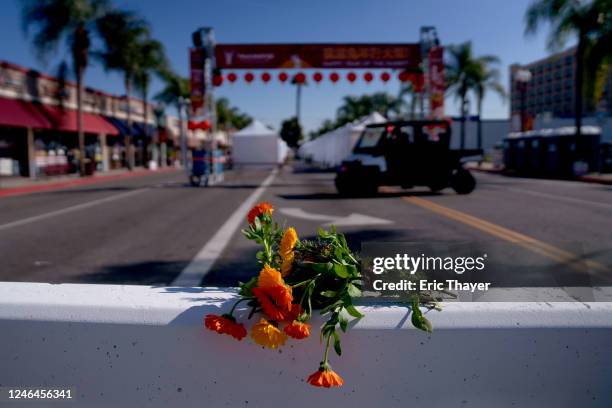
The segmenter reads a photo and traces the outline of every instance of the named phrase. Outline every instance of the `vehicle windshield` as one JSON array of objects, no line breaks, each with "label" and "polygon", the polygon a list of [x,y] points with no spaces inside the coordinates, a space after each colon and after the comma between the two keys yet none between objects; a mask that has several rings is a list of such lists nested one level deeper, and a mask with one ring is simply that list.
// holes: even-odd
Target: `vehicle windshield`
[{"label": "vehicle windshield", "polygon": [[362,134],[356,147],[356,150],[364,149],[368,149],[375,148],[378,144],[382,137],[385,132],[385,127],[376,127],[374,128],[366,128]]}]

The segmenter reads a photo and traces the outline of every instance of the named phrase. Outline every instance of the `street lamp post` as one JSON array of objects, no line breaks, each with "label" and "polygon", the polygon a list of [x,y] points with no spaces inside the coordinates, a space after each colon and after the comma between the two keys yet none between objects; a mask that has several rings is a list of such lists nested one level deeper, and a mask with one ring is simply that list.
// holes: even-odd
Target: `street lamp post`
[{"label": "street lamp post", "polygon": [[301,92],[302,84],[298,83],[296,83],[296,89],[297,87],[296,94],[296,118],[298,123],[300,122],[301,102]]},{"label": "street lamp post", "polygon": [[185,111],[185,116],[187,116],[187,108],[189,101],[185,98],[181,96],[178,100],[178,106],[179,128],[180,145],[181,153],[181,160],[187,176],[191,175],[190,174],[189,167],[187,161],[187,137],[185,129],[185,121],[183,117],[183,111]]},{"label": "street lamp post", "polygon": [[530,70],[526,69],[520,69],[515,72],[514,77],[517,82],[519,87],[520,97],[520,116],[521,124],[520,128],[523,133],[526,129],[526,101],[527,87],[532,78],[532,74]]},{"label": "street lamp post", "polygon": [[216,138],[217,130],[217,121],[216,106],[213,91],[212,77],[213,73],[216,68],[215,53],[216,42],[213,27],[200,27],[192,34],[193,46],[204,49],[204,64],[203,68],[204,74],[204,113],[210,121],[211,126],[209,130],[210,135],[208,156],[210,165],[208,168],[210,178],[212,182],[221,181],[223,174],[217,174],[215,167],[215,155],[217,148],[217,142]]}]

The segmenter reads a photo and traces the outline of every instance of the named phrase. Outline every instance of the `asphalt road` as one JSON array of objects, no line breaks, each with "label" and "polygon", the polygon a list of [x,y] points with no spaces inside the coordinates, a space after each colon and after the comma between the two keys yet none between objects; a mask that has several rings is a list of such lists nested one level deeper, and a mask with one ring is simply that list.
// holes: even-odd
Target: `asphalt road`
[{"label": "asphalt road", "polygon": [[[15,281],[111,283],[170,285],[221,229],[227,243],[200,282],[205,285],[234,286],[238,280],[246,280],[258,271],[254,259],[256,245],[245,240],[230,220],[242,203],[255,192],[271,170],[251,170],[232,172],[223,184],[207,188],[189,188],[182,173],[159,174],[55,191],[0,199],[0,280]],[[401,191],[387,188],[376,198],[340,199],[333,188],[333,174],[301,171],[286,167],[277,174],[258,200],[270,201],[276,209],[276,218],[296,227],[301,237],[313,237],[321,224],[332,222],[343,224],[338,229],[346,234],[349,244],[357,251],[365,241],[412,242],[473,242],[497,248],[507,261],[506,269],[501,268],[496,280],[508,286],[525,286],[525,282],[546,286],[552,284],[537,273],[534,265],[579,262],[590,268],[587,284],[609,285],[612,281],[612,187],[578,182],[523,179],[477,173],[478,187],[471,195],[459,196],[448,190],[436,195],[424,190]],[[584,282],[586,278],[578,271],[565,276],[570,284]]]}]

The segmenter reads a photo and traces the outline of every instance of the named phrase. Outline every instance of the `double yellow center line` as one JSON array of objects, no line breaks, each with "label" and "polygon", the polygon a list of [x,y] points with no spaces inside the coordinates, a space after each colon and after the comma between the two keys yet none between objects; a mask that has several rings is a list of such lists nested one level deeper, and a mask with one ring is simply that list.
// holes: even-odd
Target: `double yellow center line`
[{"label": "double yellow center line", "polygon": [[609,272],[609,268],[597,262],[589,260],[582,259],[577,255],[531,237],[489,222],[462,212],[434,203],[428,200],[413,196],[404,196],[403,200],[417,206],[472,227],[491,235],[517,245],[528,250],[567,265],[578,271],[586,272],[589,270],[603,272]]}]

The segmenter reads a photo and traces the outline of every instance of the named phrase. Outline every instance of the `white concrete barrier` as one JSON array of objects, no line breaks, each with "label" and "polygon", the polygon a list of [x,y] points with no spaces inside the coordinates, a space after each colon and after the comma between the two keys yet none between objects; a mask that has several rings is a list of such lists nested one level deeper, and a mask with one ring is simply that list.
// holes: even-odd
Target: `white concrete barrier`
[{"label": "white concrete barrier", "polygon": [[[343,338],[344,356],[331,358],[334,368],[345,378],[345,386],[339,389],[318,389],[307,384],[304,379],[317,369],[322,351],[317,334],[306,340],[290,342],[281,351],[264,350],[245,338],[242,343],[203,329],[203,315],[227,309],[234,292],[218,289],[92,285],[0,283],[0,385],[20,387],[74,387],[76,399],[65,405],[83,407],[238,407],[348,407],[612,407],[612,303],[447,303],[444,311],[427,313],[435,328],[431,336],[412,328],[405,307],[362,306],[365,315]],[[62,406],[42,401],[31,406]]]}]

